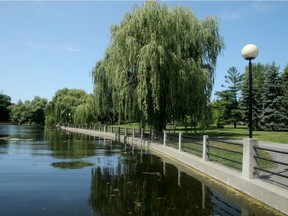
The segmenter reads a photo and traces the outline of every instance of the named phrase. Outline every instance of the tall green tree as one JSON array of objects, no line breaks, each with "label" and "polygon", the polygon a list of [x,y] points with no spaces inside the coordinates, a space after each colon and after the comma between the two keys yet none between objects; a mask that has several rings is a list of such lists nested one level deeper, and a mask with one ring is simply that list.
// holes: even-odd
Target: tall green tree
[{"label": "tall green tree", "polygon": [[236,128],[236,122],[241,120],[242,119],[242,115],[239,104],[239,96],[238,96],[241,89],[242,79],[243,81],[243,75],[234,67],[230,67],[227,72],[228,74],[229,75],[225,75],[225,82],[227,86],[222,85],[222,87],[225,87],[226,89],[222,91],[218,91],[214,94],[219,98],[217,98],[217,102],[214,102],[214,109],[216,109],[214,112],[216,119],[217,126],[218,125],[220,125],[224,123],[226,124],[233,123],[235,128]]},{"label": "tall green tree", "polygon": [[46,119],[45,124],[49,125],[57,123],[66,123],[73,122],[74,113],[77,106],[86,103],[86,98],[88,94],[83,90],[79,89],[71,89],[65,88],[57,91],[51,101],[48,103],[45,114],[46,114]]},{"label": "tall green tree", "polygon": [[22,125],[23,124],[28,123],[29,114],[28,112],[27,105],[28,101],[27,100],[25,104],[20,100],[19,99],[18,103],[13,105],[9,107],[10,111],[10,115],[11,121],[12,121],[18,124],[18,125]]},{"label": "tall green tree", "polygon": [[45,110],[48,103],[48,100],[46,98],[42,98],[38,96],[35,96],[31,102],[30,109],[31,113],[32,111],[32,117],[31,115],[32,121],[33,123],[40,124],[44,124],[45,122]]},{"label": "tall green tree", "polygon": [[[288,64],[287,64],[283,71],[281,75],[281,79],[283,80],[281,80],[283,93],[286,99],[287,97],[288,99]],[[287,108],[288,110],[288,107]]]},{"label": "tall green tree", "polygon": [[[204,20],[199,20],[191,10],[178,6],[170,9],[165,4],[154,1],[147,1],[140,7],[135,7],[133,11],[125,16],[120,24],[111,28],[112,39],[103,60],[95,69],[94,73],[95,87],[102,85],[94,97],[112,97],[113,113],[118,115],[118,121],[137,118],[144,124],[146,123],[158,131],[164,129],[168,121],[182,120],[188,116],[196,123],[206,122],[206,115],[209,105],[214,76],[214,71],[217,58],[223,47],[223,40],[219,33],[217,20],[213,17],[209,17]],[[106,95],[106,89],[102,87],[104,81],[112,92]],[[98,109],[103,109],[98,101]]]},{"label": "tall green tree", "polygon": [[11,120],[16,123],[20,125],[25,124],[44,124],[45,120],[45,111],[47,104],[47,99],[43,98],[38,97],[40,96],[35,96],[33,100],[31,101],[27,100],[23,103],[20,99],[17,104],[12,105],[9,107],[11,115]]},{"label": "tall green tree", "polygon": [[[94,93],[95,107],[94,105],[96,116],[97,114],[98,119],[102,124],[106,123],[113,124],[113,123],[116,119],[115,118],[115,113],[112,100],[113,100],[113,92],[117,92],[116,91],[110,83],[109,84],[108,76],[105,65],[104,64],[109,61],[108,60],[107,58],[106,60],[97,62],[95,68],[93,68],[92,74],[94,85]],[[133,110],[131,109],[129,113],[134,114]],[[130,115],[130,119],[132,118]],[[105,57],[108,58],[108,56]]]},{"label": "tall green tree", "polygon": [[9,121],[9,115],[10,117],[9,109],[8,107],[12,104],[11,101],[11,97],[2,93],[2,90],[0,93],[0,122],[3,121]]},{"label": "tall green tree", "polygon": [[285,100],[281,85],[281,78],[279,72],[279,67],[274,63],[269,66],[266,79],[264,83],[263,100],[263,109],[261,115],[261,119],[260,123],[261,129],[266,130],[272,131],[279,130],[283,130],[288,128],[288,118],[286,109],[283,105]]},{"label": "tall green tree", "polygon": [[[252,75],[253,79],[252,86],[252,93],[253,91],[252,100],[253,107],[252,109],[253,123],[252,127],[255,129],[260,129],[260,123],[263,104],[263,100],[262,96],[264,91],[264,87],[263,87],[267,71],[269,67],[269,65],[264,65],[260,63],[253,63],[252,66]],[[248,85],[249,69],[247,66],[245,70],[242,86],[241,89],[241,97],[240,101],[241,105],[241,108],[243,112],[245,122],[249,123],[248,122],[249,108],[249,90]]]},{"label": "tall green tree", "polygon": [[75,124],[89,124],[97,122],[95,110],[95,106],[94,102],[93,97],[92,95],[86,95],[85,98],[85,102],[77,106],[74,110],[73,119]]},{"label": "tall green tree", "polygon": [[[236,103],[238,103],[238,96],[241,89],[241,87],[243,79],[243,74],[240,73],[236,68],[237,67],[230,67],[227,72],[228,74],[229,75],[225,75],[225,83],[229,85],[227,87],[230,92],[231,92],[233,97],[233,101]],[[223,87],[225,87],[224,84]]]}]

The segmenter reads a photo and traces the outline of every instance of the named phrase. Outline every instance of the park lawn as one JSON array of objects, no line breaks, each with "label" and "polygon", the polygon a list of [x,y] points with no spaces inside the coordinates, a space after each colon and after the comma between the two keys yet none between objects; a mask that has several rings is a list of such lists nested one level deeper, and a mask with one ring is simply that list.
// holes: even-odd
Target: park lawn
[{"label": "park lawn", "polygon": [[[195,130],[190,128],[187,130],[182,126],[177,126],[176,130],[175,131],[177,133],[181,132],[199,136],[200,135],[208,135],[212,137],[222,138],[239,139],[248,138],[249,136],[249,131],[247,126],[238,126],[235,129],[233,125],[225,125],[225,127],[223,128],[216,128],[208,129],[204,131],[197,128],[196,130],[196,134],[195,135]],[[288,131],[279,132],[271,131],[253,131],[253,138],[258,138],[260,142],[261,141],[274,142],[279,143],[288,144]],[[119,125],[112,125],[115,127],[119,127],[124,128],[126,127],[131,129],[132,128],[139,129],[139,124],[137,123],[129,123],[131,124]],[[168,124],[167,129],[170,130],[174,130],[174,126]],[[145,129],[148,130],[148,128]]]},{"label": "park lawn", "polygon": [[[215,140],[210,142],[211,149],[210,150],[211,156],[209,156],[209,159],[233,168],[240,170],[242,169],[242,154],[239,154],[231,152],[213,148],[213,146],[224,149],[231,150],[241,153],[243,151],[241,146],[237,146],[221,142],[215,141]],[[239,126],[235,129],[232,125],[228,125],[223,128],[219,129],[220,128],[211,129],[204,131],[197,130],[196,136],[203,135],[208,135],[212,137],[234,139],[242,139],[248,137],[248,128],[244,126]],[[275,142],[288,144],[288,132],[276,132],[258,131],[254,131],[253,137],[263,141]],[[196,155],[202,157],[202,146],[191,143],[192,142],[187,140],[182,142],[182,150]],[[165,145],[178,149],[178,139],[168,133],[168,138]],[[124,125],[113,125],[114,128],[120,127],[121,129],[125,128],[130,129],[134,128],[139,130],[139,124],[135,123]],[[260,167],[266,169],[271,168],[275,168],[275,164],[268,162],[264,160],[260,160],[259,163]],[[187,132],[191,135],[195,135],[195,130],[187,130],[183,127],[177,127],[175,131],[177,133],[181,132],[186,134]],[[260,156],[271,160],[272,158],[270,154],[262,150],[259,151]],[[171,126],[167,128],[167,129],[174,133],[174,131]],[[218,155],[222,157],[221,158],[212,155]],[[227,158],[227,160],[222,158]]]},{"label": "park lawn", "polygon": [[[225,127],[223,128],[216,128],[208,129],[204,131],[197,128],[196,131],[196,135],[208,135],[212,137],[223,138],[236,139],[240,140],[244,138],[248,138],[249,136],[249,131],[247,126],[238,126],[235,129],[233,125],[225,125]],[[257,138],[260,141],[274,142],[277,143],[288,144],[288,131],[253,131],[253,138]],[[192,135],[194,134],[195,136],[195,130],[193,129],[185,129],[185,127],[177,127],[176,132],[179,132],[188,133]]]},{"label": "park lawn", "polygon": [[[248,138],[249,134],[248,128],[244,126],[238,126],[235,129],[232,125],[228,125],[223,128],[217,129],[218,128],[207,130],[203,133],[202,134],[208,133],[207,134],[207,135],[215,137],[224,138],[228,138],[239,139]],[[282,132],[270,131],[253,131],[253,138],[258,138],[259,141],[275,142],[278,143],[288,144],[288,132],[286,131]]]}]

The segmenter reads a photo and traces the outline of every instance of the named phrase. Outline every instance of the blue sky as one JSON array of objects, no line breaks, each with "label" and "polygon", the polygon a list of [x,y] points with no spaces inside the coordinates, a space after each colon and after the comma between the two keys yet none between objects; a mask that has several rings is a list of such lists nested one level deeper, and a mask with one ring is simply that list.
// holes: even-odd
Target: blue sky
[{"label": "blue sky", "polygon": [[[0,91],[10,96],[16,104],[20,98],[22,101],[32,100],[35,95],[51,100],[57,90],[67,87],[72,88],[83,89],[88,93],[92,93],[93,87],[91,76],[91,72],[97,60],[102,59],[110,40],[110,25],[119,24],[126,13],[131,12],[134,4],[140,5],[144,2],[138,1],[42,1],[0,1]],[[217,62],[216,75],[214,91],[222,90],[221,86],[224,82],[224,77],[230,67],[235,66],[239,71],[243,72],[247,63],[241,56],[242,47],[248,43],[255,43],[259,49],[259,55],[255,61],[265,64],[275,61],[282,71],[288,63],[288,28],[286,23],[288,19],[288,2],[282,1],[172,1],[166,1],[167,4],[172,6],[177,4],[192,8],[197,17],[203,19],[208,16],[216,16],[220,23],[220,33],[224,37],[225,47]]]}]

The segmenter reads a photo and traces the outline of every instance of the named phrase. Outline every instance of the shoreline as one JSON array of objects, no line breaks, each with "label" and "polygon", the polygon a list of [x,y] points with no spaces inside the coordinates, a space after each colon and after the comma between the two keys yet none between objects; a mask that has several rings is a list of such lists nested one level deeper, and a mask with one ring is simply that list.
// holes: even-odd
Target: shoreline
[{"label": "shoreline", "polygon": [[241,172],[237,171],[233,169],[210,161],[204,161],[200,158],[194,155],[184,152],[179,151],[176,149],[170,147],[164,146],[158,143],[150,142],[142,140],[138,138],[128,137],[112,133],[84,129],[64,127],[60,127],[62,130],[99,137],[103,137],[134,145],[151,149],[157,152],[161,155],[165,157],[172,158],[177,161],[211,178],[216,181],[218,181],[221,183],[254,199],[269,206],[277,211],[288,214],[288,190],[272,184],[270,184],[259,179],[249,179],[242,176]]}]

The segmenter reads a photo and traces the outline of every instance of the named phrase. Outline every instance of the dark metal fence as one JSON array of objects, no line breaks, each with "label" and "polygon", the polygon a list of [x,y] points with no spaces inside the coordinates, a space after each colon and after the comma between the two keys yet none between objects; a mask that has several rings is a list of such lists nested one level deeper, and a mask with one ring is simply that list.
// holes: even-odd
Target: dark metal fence
[{"label": "dark metal fence", "polygon": [[183,134],[182,136],[182,140],[181,144],[182,148],[182,151],[190,153],[200,157],[202,157],[203,151],[203,137],[187,135]]},{"label": "dark metal fence", "polygon": [[154,132],[155,131],[153,131],[152,135],[153,133],[152,142],[159,143],[164,143],[164,132]]},{"label": "dark metal fence", "polygon": [[166,140],[165,145],[171,147],[178,149],[179,147],[179,134],[169,133],[165,133],[166,137],[165,142]]},{"label": "dark metal fence", "polygon": [[242,143],[238,143],[231,141],[226,141],[222,139],[210,138],[209,137],[209,142],[208,147],[209,151],[207,152],[210,161],[214,161],[233,168],[240,170],[242,170],[243,150],[243,145]]},{"label": "dark metal fence", "polygon": [[256,154],[254,157],[257,162],[257,167],[254,167],[255,171],[259,178],[263,180],[283,187],[288,188],[288,152],[280,150],[260,147],[254,147]]},{"label": "dark metal fence", "polygon": [[[206,136],[202,137],[198,136],[199,137],[180,133],[169,133],[166,131],[160,132],[150,131],[142,129],[133,129],[100,125],[74,125],[74,127],[82,129],[87,129],[118,134],[140,139],[149,142],[157,143],[183,151],[201,157],[205,161],[212,161],[241,171],[243,167],[243,143],[240,141],[228,140],[210,137]],[[256,145],[254,149],[256,153],[253,153],[255,160],[252,165],[251,173],[256,173],[259,178],[274,184],[280,185],[288,188],[288,152],[274,149],[260,147]],[[244,163],[248,163],[246,159]],[[253,146],[249,149],[253,149]]]}]

